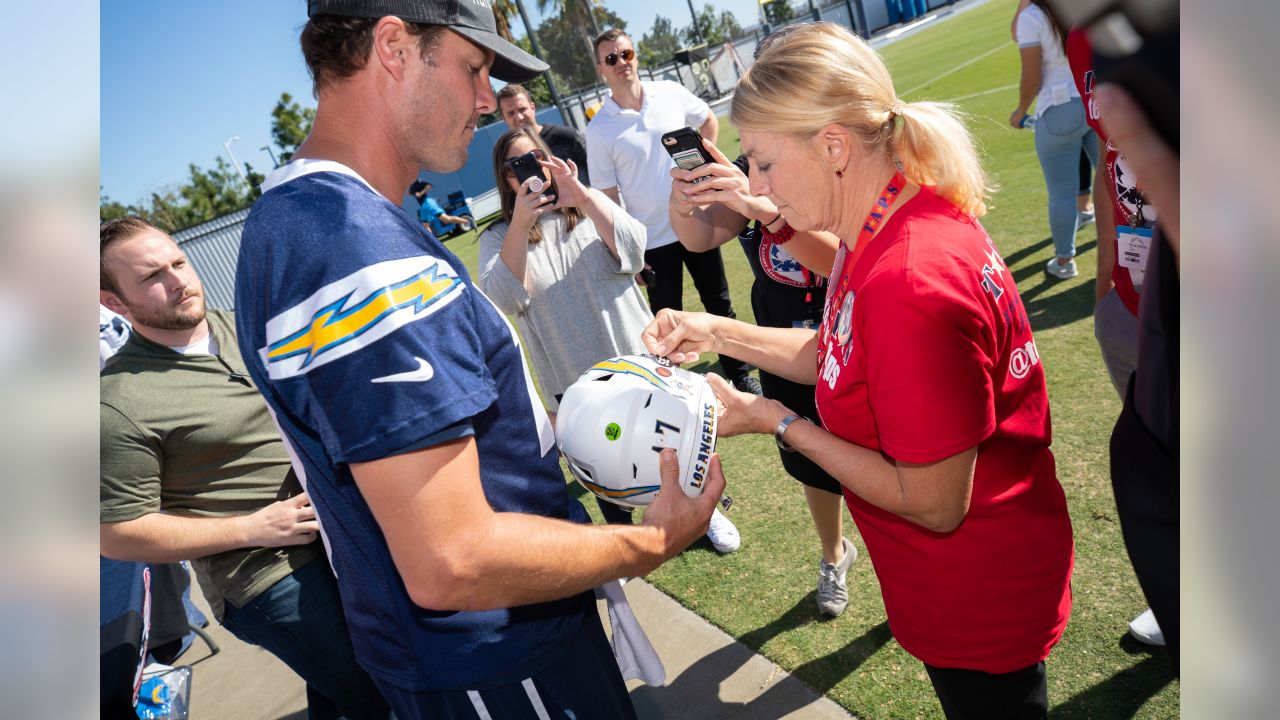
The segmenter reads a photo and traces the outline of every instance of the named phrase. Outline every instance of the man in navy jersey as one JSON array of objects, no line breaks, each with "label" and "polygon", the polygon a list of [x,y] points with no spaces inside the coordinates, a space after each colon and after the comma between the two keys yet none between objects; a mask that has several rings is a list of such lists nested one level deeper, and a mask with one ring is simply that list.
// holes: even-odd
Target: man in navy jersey
[{"label": "man in navy jersey", "polygon": [[675,455],[663,455],[662,492],[638,526],[594,526],[568,492],[548,420],[536,395],[515,334],[503,316],[474,285],[462,263],[395,204],[418,171],[452,172],[463,165],[478,117],[496,107],[488,76],[523,82],[547,66],[495,35],[493,13],[480,0],[310,0],[300,43],[319,98],[313,130],[289,163],[270,175],[244,229],[236,291],[240,345],[256,384],[264,394],[300,464],[340,588],[358,660],[372,675],[399,718],[635,717],[592,600],[591,588],[623,576],[644,575],[703,534],[724,484],[717,461],[702,497],[691,499],[678,490]]}]

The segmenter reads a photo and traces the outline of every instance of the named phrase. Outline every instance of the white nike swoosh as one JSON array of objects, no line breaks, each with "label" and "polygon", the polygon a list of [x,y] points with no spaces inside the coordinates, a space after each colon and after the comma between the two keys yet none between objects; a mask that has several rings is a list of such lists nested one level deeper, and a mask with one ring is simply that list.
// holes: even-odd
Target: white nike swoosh
[{"label": "white nike swoosh", "polygon": [[431,380],[434,376],[434,370],[430,364],[424,359],[415,357],[420,366],[417,369],[409,371],[385,376],[371,379],[372,383],[401,382],[425,382]]}]

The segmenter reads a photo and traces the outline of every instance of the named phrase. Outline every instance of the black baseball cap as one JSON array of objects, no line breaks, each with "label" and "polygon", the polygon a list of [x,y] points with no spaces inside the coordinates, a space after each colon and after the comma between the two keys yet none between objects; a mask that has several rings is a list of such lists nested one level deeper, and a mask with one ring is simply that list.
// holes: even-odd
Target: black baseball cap
[{"label": "black baseball cap", "polygon": [[433,185],[428,181],[419,179],[412,183],[409,188],[409,193],[412,195],[416,195],[423,190]]},{"label": "black baseball cap", "polygon": [[548,65],[497,34],[496,23],[490,0],[307,0],[308,17],[327,14],[348,17],[376,18],[394,16],[409,22],[446,26],[477,44],[494,52],[496,57],[490,73],[493,77],[508,82],[527,82],[548,69]]}]

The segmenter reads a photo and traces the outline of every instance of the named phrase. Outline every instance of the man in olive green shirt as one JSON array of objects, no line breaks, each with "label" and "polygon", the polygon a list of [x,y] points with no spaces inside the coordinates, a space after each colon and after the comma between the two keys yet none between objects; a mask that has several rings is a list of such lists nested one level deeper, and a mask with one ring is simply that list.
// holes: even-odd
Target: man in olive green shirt
[{"label": "man in olive green shirt", "polygon": [[136,218],[120,218],[101,225],[101,303],[131,321],[134,334],[107,364],[101,376],[101,448],[100,531],[102,555],[114,559],[156,563],[191,559],[200,585],[218,620],[239,638],[270,650],[308,682],[309,717],[386,718],[387,705],[367,675],[356,664],[334,579],[316,536],[319,530],[315,513],[292,468],[288,453],[264,400],[253,385],[239,353],[232,314],[205,309],[202,285],[183,252],[169,236]]}]

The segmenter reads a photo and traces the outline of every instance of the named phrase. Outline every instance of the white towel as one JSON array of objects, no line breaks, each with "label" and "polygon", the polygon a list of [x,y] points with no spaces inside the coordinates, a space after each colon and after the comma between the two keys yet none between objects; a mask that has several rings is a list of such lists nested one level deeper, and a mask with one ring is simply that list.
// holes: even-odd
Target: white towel
[{"label": "white towel", "polygon": [[603,597],[606,601],[612,632],[612,647],[624,680],[638,679],[650,686],[660,687],[665,685],[665,667],[631,609],[625,594],[622,580],[615,580],[594,589],[597,598]]}]

